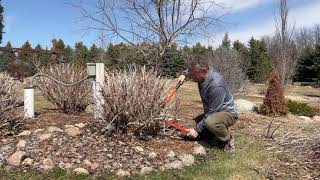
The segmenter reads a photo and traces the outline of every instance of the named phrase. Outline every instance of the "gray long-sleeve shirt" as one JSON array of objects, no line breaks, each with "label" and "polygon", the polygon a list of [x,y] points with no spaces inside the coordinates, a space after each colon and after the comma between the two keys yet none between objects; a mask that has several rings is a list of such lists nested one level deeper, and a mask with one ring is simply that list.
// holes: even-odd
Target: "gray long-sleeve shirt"
[{"label": "gray long-sleeve shirt", "polygon": [[204,110],[205,118],[199,122],[196,126],[195,130],[199,132],[201,132],[204,128],[204,119],[209,115],[212,113],[219,112],[229,112],[233,114],[237,114],[236,105],[235,107],[234,99],[232,95],[228,84],[224,79],[215,69],[211,68],[210,68],[208,73],[208,77],[203,81],[198,83],[199,92],[202,100]]}]

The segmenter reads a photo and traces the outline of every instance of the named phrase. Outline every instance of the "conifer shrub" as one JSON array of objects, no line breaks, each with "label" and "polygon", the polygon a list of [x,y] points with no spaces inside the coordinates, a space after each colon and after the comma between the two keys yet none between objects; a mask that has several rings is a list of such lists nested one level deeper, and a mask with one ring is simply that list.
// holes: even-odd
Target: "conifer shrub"
[{"label": "conifer shrub", "polygon": [[318,111],[316,108],[310,106],[305,103],[300,103],[295,101],[289,100],[288,103],[288,109],[290,113],[291,111],[291,113],[296,115],[312,117],[316,115],[317,115]]},{"label": "conifer shrub", "polygon": [[282,80],[277,72],[273,72],[270,79],[268,83],[268,88],[265,97],[261,106],[261,113],[268,116],[279,116],[286,115],[288,110],[287,104],[284,95],[284,89],[282,84]]}]

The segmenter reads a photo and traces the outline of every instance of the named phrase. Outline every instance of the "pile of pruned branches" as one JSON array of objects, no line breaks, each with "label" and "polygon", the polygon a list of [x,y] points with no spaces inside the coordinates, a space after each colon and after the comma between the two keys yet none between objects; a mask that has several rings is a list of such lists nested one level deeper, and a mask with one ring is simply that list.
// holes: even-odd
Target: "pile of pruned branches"
[{"label": "pile of pruned branches", "polygon": [[[287,166],[291,169],[303,167],[303,171],[307,172],[303,175],[309,174],[313,177],[320,177],[320,134],[319,125],[313,124],[308,124],[307,127],[302,127],[293,131],[283,135],[277,138],[277,140],[272,149],[276,149],[276,152],[280,152],[283,159],[285,159],[285,163],[281,166]],[[292,172],[291,176],[294,177],[294,172]],[[297,174],[298,177],[304,174]]]},{"label": "pile of pruned branches", "polygon": [[119,70],[112,72],[105,72],[105,83],[102,89],[102,94],[104,103],[103,108],[103,117],[100,121],[102,127],[101,132],[105,134],[113,132],[131,133],[141,138],[149,138],[155,136],[160,132],[161,126],[159,118],[163,117],[168,111],[169,108],[161,108],[169,89],[168,81],[161,78],[155,70],[148,70],[144,67],[134,67],[134,66],[124,70]]},{"label": "pile of pruned branches", "polygon": [[18,97],[16,93],[17,84],[8,74],[4,73],[0,73],[0,135],[5,135],[12,134],[18,131],[22,124],[24,117],[23,119],[23,114],[21,110],[19,111],[17,107],[19,106],[19,101]]},{"label": "pile of pruned branches", "polygon": [[[43,96],[54,105],[65,113],[80,112],[84,111],[87,106],[91,103],[91,97],[92,87],[90,81],[84,81],[74,86],[66,86],[58,83],[50,79],[42,77],[36,78],[37,86],[40,90]],[[87,76],[86,71],[84,68],[75,64],[58,64],[47,67],[39,68],[38,73],[46,74],[62,82],[67,83],[74,83],[86,77]]]}]

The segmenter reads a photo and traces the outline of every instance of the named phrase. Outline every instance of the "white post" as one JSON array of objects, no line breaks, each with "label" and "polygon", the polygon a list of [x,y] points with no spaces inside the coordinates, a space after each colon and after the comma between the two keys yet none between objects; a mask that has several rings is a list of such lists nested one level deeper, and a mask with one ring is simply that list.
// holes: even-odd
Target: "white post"
[{"label": "white post", "polygon": [[94,84],[93,82],[94,93],[94,97],[96,102],[95,117],[96,118],[102,118],[103,116],[103,109],[102,104],[103,106],[104,102],[101,91],[103,89],[104,83],[104,63],[96,63],[96,80]]},{"label": "white post", "polygon": [[24,105],[25,117],[28,118],[34,118],[34,88],[25,88],[24,91]]}]

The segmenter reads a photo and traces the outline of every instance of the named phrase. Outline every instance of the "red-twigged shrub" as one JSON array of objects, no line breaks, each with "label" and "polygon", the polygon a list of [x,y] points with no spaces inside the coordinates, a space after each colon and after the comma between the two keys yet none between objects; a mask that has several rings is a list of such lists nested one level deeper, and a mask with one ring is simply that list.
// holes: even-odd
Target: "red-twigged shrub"
[{"label": "red-twigged shrub", "polygon": [[287,104],[284,95],[284,89],[282,84],[282,80],[277,72],[273,72],[271,77],[269,81],[268,87],[265,98],[264,97],[263,103],[261,107],[261,113],[268,116],[277,116],[286,115],[288,110]]}]

